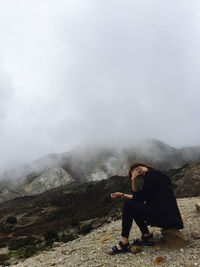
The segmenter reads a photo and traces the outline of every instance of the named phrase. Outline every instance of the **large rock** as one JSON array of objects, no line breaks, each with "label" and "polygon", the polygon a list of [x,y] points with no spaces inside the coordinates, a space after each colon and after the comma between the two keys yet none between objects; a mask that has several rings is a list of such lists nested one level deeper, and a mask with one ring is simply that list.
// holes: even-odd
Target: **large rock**
[{"label": "large rock", "polygon": [[162,229],[161,232],[163,236],[163,242],[165,247],[168,248],[172,249],[173,248],[180,248],[184,247],[189,244],[188,243],[189,240],[188,239],[180,230],[176,229],[168,229],[166,230]]},{"label": "large rock", "polygon": [[54,168],[46,171],[41,175],[33,180],[32,182],[27,184],[22,187],[20,191],[26,195],[35,194],[41,193],[54,188],[68,184],[74,182],[74,180],[69,173],[68,173],[62,168]]},{"label": "large rock", "polygon": [[200,202],[196,203],[196,209],[199,213],[200,211]]},{"label": "large rock", "polygon": [[19,193],[14,191],[15,190],[11,190],[6,186],[2,184],[1,186],[0,184],[0,203],[6,201],[10,199],[13,199],[20,196],[20,194]]}]

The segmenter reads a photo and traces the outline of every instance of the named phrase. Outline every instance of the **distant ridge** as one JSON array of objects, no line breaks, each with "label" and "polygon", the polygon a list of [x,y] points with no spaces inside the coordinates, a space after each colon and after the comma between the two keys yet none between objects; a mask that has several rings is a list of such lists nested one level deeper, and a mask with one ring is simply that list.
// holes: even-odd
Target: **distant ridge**
[{"label": "distant ridge", "polygon": [[1,176],[0,189],[0,202],[19,196],[41,193],[47,190],[73,182],[80,182],[95,181],[105,179],[115,175],[123,176],[127,175],[128,170],[133,162],[143,162],[153,167],[161,170],[176,169],[181,167],[186,164],[200,160],[200,146],[190,147],[184,147],[180,149],[174,148],[159,140],[153,139],[147,139],[139,144],[125,145],[90,145],[92,144],[81,145],[74,149],[66,153],[50,154],[22,167],[17,168],[3,173]]}]

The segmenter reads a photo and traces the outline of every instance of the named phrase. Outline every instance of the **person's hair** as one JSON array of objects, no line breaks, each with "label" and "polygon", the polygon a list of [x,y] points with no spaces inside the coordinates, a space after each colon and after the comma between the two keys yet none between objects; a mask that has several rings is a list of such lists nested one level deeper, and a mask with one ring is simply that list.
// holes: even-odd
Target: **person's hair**
[{"label": "person's hair", "polygon": [[138,167],[141,166],[145,167],[149,169],[153,169],[151,167],[146,164],[138,162],[136,163],[134,163],[130,168],[128,174],[129,179],[131,179],[132,175],[133,168],[134,169]]}]

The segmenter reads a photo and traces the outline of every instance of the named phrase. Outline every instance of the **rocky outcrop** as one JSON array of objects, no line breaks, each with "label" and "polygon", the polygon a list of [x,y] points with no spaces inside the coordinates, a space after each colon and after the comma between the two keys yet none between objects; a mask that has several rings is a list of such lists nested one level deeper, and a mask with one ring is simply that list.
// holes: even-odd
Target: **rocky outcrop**
[{"label": "rocky outcrop", "polygon": [[74,180],[70,174],[66,172],[63,168],[55,168],[47,170],[38,177],[32,180],[31,183],[28,183],[23,186],[19,188],[19,190],[21,193],[21,195],[30,195],[42,193],[46,191],[57,187],[66,185],[70,183],[74,182]]},{"label": "rocky outcrop", "polygon": [[9,181],[15,181],[18,183],[25,181],[30,177],[34,176],[34,177],[38,176],[42,173],[50,168],[61,167],[62,158],[63,158],[62,154],[58,154],[54,153],[55,154],[50,154],[27,164],[14,169],[13,170],[12,165],[9,170],[5,171],[2,173],[0,173],[0,180]]},{"label": "rocky outcrop", "polygon": [[182,231],[181,231],[177,229],[173,228],[171,229],[162,229],[161,232],[162,233],[164,246],[167,248],[182,248],[188,245],[188,241],[189,241],[188,237],[185,236]]},{"label": "rocky outcrop", "polygon": [[[82,181],[91,181],[105,179],[114,175],[118,175],[122,176],[126,175],[131,165],[135,162],[143,162],[147,164],[156,168],[164,170],[172,168],[178,168],[187,163],[183,156],[181,151],[170,146],[160,141],[152,139],[148,139],[139,144],[135,145],[123,146],[109,146],[105,147],[97,146],[81,146],[74,150],[64,156],[63,163],[62,167],[65,169],[75,177]],[[200,156],[200,150],[199,153]]]},{"label": "rocky outcrop", "polygon": [[9,187],[3,184],[1,185],[0,186],[0,203],[6,201],[10,199],[13,199],[20,196],[20,193],[15,191],[13,191],[10,189],[9,188]]},{"label": "rocky outcrop", "polygon": [[[53,188],[66,184],[71,181],[80,182],[96,181],[108,178],[115,175],[126,176],[131,165],[135,162],[143,162],[155,168],[163,170],[176,169],[172,174],[176,173],[178,169],[185,164],[197,159],[200,158],[200,147],[188,147],[181,149],[174,148],[158,140],[152,139],[148,139],[137,145],[122,146],[116,145],[105,146],[95,145],[82,145],[71,151],[66,153],[56,154],[52,154],[35,161],[20,168],[3,173],[1,178],[8,184],[6,188],[1,181],[0,185],[2,193],[0,198],[0,202],[6,200],[13,198],[17,196],[27,195],[40,193]],[[178,196],[183,196],[186,191],[183,186],[180,181],[177,185],[177,191]],[[198,172],[196,176],[192,175],[193,179],[191,184],[198,185]],[[184,176],[185,167],[180,173],[179,171],[175,180],[180,180],[180,175]],[[197,189],[190,191],[192,195],[198,195]]]},{"label": "rocky outcrop", "polygon": [[196,203],[196,209],[199,213],[200,211],[200,202]]},{"label": "rocky outcrop", "polygon": [[138,144],[126,145],[87,145],[82,145],[66,153],[55,154],[51,154],[18,168],[4,172],[5,173],[0,174],[0,180],[27,180],[29,176],[38,176],[49,168],[62,167],[69,173],[70,173],[75,180],[82,180],[87,181],[104,179],[114,175],[126,175],[129,168],[132,163],[137,161],[141,161],[160,169],[164,170],[165,169],[178,168],[182,166],[186,163],[190,163],[200,159],[200,146],[192,147],[185,147],[181,149],[176,149],[161,141],[153,139],[147,139]]}]

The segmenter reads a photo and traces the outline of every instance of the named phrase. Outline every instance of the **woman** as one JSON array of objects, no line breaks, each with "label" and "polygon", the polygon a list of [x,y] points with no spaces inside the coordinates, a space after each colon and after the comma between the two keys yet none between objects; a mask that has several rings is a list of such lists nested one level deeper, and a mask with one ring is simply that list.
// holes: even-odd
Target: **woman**
[{"label": "woman", "polygon": [[[128,239],[133,220],[134,219],[142,234],[141,238],[135,240],[132,245],[147,246],[151,246],[154,244],[153,240],[153,236],[149,231],[147,226],[149,225],[167,229],[171,228],[182,229],[183,225],[182,219],[177,204],[176,199],[173,193],[171,181],[168,176],[142,163],[136,163],[129,169],[129,176],[131,183],[132,195],[119,192],[112,193],[110,197],[114,199],[116,198],[123,197],[127,199],[124,203],[122,217],[122,227],[121,240],[118,245],[115,246],[107,252],[112,255],[129,251],[130,248]],[[136,181],[138,177],[143,177],[143,185],[141,189],[138,188]]]}]

